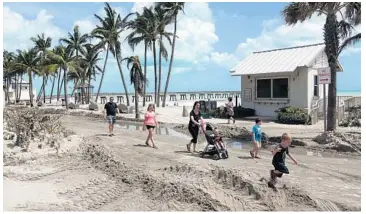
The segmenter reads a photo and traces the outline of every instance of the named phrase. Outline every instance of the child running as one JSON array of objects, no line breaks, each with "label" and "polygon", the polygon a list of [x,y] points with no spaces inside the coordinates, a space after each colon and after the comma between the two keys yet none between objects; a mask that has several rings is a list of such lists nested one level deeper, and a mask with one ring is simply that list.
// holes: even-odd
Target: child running
[{"label": "child running", "polygon": [[262,122],[258,117],[255,121],[255,125],[253,126],[252,131],[253,139],[252,137],[253,143],[253,148],[250,152],[250,154],[252,158],[256,158],[261,159],[258,156],[259,148],[261,148],[261,141],[262,135],[261,126]]},{"label": "child running", "polygon": [[281,178],[283,174],[289,174],[289,171],[285,164],[285,159],[287,154],[290,158],[294,163],[294,164],[298,164],[294,157],[289,153],[289,146],[291,143],[291,138],[287,133],[283,133],[281,139],[281,143],[272,151],[273,157],[272,163],[275,169],[274,170],[270,170],[270,174],[271,178],[269,182],[268,181],[268,186],[275,189],[275,185],[277,181],[277,177]]}]

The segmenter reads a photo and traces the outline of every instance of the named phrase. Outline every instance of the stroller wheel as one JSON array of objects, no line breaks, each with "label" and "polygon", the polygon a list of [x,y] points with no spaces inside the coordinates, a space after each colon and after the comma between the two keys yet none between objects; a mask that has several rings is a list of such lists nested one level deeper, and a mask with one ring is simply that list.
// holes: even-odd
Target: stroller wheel
[{"label": "stroller wheel", "polygon": [[213,160],[219,160],[220,158],[221,157],[217,154],[214,154],[213,156]]},{"label": "stroller wheel", "polygon": [[229,157],[227,150],[225,153],[226,154],[226,158],[224,159],[228,159]]},{"label": "stroller wheel", "polygon": [[200,152],[199,155],[199,157],[203,158],[204,156],[204,152]]}]

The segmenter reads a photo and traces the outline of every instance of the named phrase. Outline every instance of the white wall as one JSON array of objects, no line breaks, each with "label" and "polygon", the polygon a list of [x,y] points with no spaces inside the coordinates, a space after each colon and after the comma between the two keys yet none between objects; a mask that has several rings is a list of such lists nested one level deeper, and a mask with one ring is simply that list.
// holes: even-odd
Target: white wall
[{"label": "white wall", "polygon": [[308,69],[303,67],[301,68],[297,68],[292,74],[292,76],[290,84],[291,88],[290,93],[290,103],[288,103],[292,106],[295,106],[301,108],[307,108],[308,106],[308,98],[307,94],[308,88]]},{"label": "white wall", "polygon": [[[30,100],[29,95],[29,89],[25,90],[22,90],[21,92],[20,101],[25,101]],[[16,100],[15,94],[15,89],[10,88],[9,91],[9,96],[10,100],[15,102]],[[33,91],[34,97],[32,98],[36,99],[37,94],[36,93],[36,89],[33,89]]]},{"label": "white wall", "polygon": [[[318,73],[318,71],[314,69],[309,69],[308,76],[308,89],[309,87],[308,94],[308,101],[309,99],[308,107],[306,108],[311,109],[312,102],[313,98],[315,100],[323,99],[323,97],[324,85],[319,85],[319,95],[318,97],[314,96],[314,75],[315,77]],[[326,96],[328,96],[328,86],[327,84],[325,88]]]},{"label": "white wall", "polygon": [[[241,90],[242,88],[241,101],[242,107],[255,109],[257,115],[262,116],[268,116],[272,117],[276,116],[274,111],[282,107],[291,105],[296,106],[302,108],[307,108],[308,104],[308,89],[307,91],[308,83],[307,79],[308,77],[308,73],[306,68],[300,68],[293,72],[287,72],[270,74],[250,75],[249,79],[247,74],[241,77]],[[256,78],[265,78],[267,77],[273,78],[284,77],[289,79],[289,99],[256,99]],[[251,89],[252,93],[252,100],[248,102],[245,99],[244,89]]]}]

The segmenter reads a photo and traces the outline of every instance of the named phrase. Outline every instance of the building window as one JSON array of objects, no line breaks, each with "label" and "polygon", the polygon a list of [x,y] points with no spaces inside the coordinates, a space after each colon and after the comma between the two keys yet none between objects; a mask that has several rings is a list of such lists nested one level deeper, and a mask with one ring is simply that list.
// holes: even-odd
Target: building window
[{"label": "building window", "polygon": [[257,81],[257,98],[271,98],[271,79],[260,79],[258,80]]},{"label": "building window", "polygon": [[273,84],[272,89],[273,87],[273,97],[271,98],[288,98],[288,78],[282,78],[278,79],[274,79],[272,80]]},{"label": "building window", "polygon": [[257,98],[281,99],[288,98],[288,85],[289,83],[288,78],[270,78],[266,79],[257,79],[257,86],[256,90]]},{"label": "building window", "polygon": [[319,96],[319,90],[318,77],[316,74],[314,77],[314,96]]}]

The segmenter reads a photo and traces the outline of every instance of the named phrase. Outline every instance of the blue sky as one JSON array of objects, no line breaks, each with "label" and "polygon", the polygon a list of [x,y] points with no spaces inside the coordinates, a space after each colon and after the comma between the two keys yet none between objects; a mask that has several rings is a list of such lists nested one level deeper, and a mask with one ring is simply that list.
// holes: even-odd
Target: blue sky
[{"label": "blue sky", "polygon": [[[185,14],[179,15],[176,55],[168,91],[226,90],[240,90],[240,77],[231,77],[228,71],[247,56],[254,51],[316,43],[322,42],[322,27],[324,23],[324,17],[316,17],[306,22],[293,27],[284,25],[280,12],[287,3],[185,3]],[[38,34],[44,33],[53,38],[53,44],[57,44],[59,39],[66,36],[75,24],[79,25],[82,32],[87,33],[91,31],[97,22],[93,14],[103,15],[103,3],[55,3],[4,3],[4,48],[11,51],[32,47],[32,43],[29,38]],[[341,55],[340,60],[344,69],[343,73],[338,74],[338,91],[353,90],[360,90],[361,78],[361,61],[360,44],[348,49]],[[109,57],[101,92],[123,92],[123,87],[115,59]],[[123,17],[130,12],[138,11],[151,4],[142,2],[132,3],[120,3],[112,2],[111,4]],[[148,53],[148,78],[150,82],[148,86],[148,91],[153,91],[154,83],[152,54]],[[143,64],[143,46],[138,46],[134,53],[125,43],[123,49],[123,56],[139,55]],[[168,64],[164,62],[162,82],[164,87]],[[37,78],[36,83],[37,92],[40,88],[41,81]],[[123,64],[123,70],[127,80],[128,76],[127,68]],[[100,81],[100,75],[93,84],[97,88]],[[123,40],[129,32],[124,32],[121,36]],[[132,87],[128,81],[128,90],[132,93]],[[168,26],[168,30],[172,30],[172,26]],[[105,58],[103,53],[100,58]],[[50,87],[46,87],[49,92]]]}]

